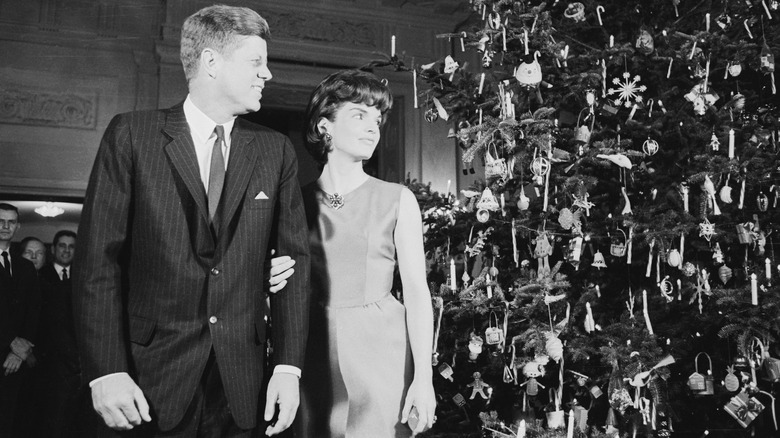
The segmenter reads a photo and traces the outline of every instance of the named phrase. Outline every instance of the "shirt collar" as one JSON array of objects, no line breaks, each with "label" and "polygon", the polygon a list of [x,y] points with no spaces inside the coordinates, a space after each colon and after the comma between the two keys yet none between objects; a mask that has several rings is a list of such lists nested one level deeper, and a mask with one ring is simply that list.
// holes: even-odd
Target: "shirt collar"
[{"label": "shirt collar", "polygon": [[[183,105],[184,114],[195,142],[201,144],[207,142],[212,135],[217,124],[198,108],[192,100],[190,95],[188,95]],[[226,143],[229,143],[229,138],[235,121],[235,117],[223,124],[226,135]]]},{"label": "shirt collar", "polygon": [[66,267],[54,262],[53,265],[55,269],[58,274],[61,274],[63,269],[69,269],[69,267]]}]

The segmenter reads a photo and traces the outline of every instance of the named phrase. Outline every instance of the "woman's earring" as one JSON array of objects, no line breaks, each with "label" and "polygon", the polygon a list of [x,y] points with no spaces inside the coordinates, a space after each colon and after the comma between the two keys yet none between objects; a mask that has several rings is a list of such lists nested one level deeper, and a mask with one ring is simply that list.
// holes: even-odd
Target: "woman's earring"
[{"label": "woman's earring", "polygon": [[325,143],[330,144],[331,140],[332,142],[332,135],[326,132],[323,137],[324,137]]}]

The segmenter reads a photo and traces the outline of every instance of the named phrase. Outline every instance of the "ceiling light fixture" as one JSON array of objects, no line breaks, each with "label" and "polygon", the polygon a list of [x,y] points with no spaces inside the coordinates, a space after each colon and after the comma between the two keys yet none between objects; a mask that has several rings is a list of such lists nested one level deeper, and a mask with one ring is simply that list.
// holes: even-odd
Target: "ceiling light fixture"
[{"label": "ceiling light fixture", "polygon": [[45,204],[39,207],[35,208],[35,212],[40,215],[44,217],[55,217],[60,215],[64,213],[64,209],[60,207],[56,206],[51,202],[46,202]]}]

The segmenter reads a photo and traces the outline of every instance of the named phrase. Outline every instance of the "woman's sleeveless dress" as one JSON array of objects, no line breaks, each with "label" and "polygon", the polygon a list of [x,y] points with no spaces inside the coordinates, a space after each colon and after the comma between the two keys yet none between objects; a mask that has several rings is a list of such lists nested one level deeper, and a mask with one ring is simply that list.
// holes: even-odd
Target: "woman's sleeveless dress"
[{"label": "woman's sleeveless dress", "polygon": [[303,372],[302,385],[304,395],[300,414],[306,437],[342,437],[367,438],[404,437],[412,435],[409,426],[400,423],[402,406],[412,378],[412,359],[405,318],[405,307],[391,295],[396,258],[394,238],[402,186],[371,178],[344,196],[344,206],[338,210],[329,207],[324,193],[314,190],[307,205],[309,218],[312,237],[312,286],[315,292],[306,362]]}]

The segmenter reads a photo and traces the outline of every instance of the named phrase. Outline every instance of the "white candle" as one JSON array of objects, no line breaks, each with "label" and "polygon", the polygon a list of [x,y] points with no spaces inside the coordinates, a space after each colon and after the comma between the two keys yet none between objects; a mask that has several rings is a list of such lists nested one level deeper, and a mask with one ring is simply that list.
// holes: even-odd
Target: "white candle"
[{"label": "white candle", "polygon": [[[505,203],[505,194],[501,192],[500,201],[502,212],[502,216],[506,216]],[[769,261],[769,259],[767,259],[767,264]]]},{"label": "white candle", "polygon": [[485,78],[485,72],[481,73],[478,94],[482,94]]},{"label": "white candle", "polygon": [[526,436],[526,424],[525,420],[521,420],[519,425],[518,428],[517,437],[520,438],[525,438]]},{"label": "white candle", "polygon": [[758,294],[757,277],[755,273],[754,273],[752,274],[751,275],[751,301],[752,305],[757,306],[758,304]]},{"label": "white candle", "polygon": [[392,35],[391,38],[391,57],[393,57],[395,56],[396,48],[396,39],[395,35]]},{"label": "white candle", "polygon": [[709,32],[710,30],[710,13],[706,13],[705,15],[706,31]]},{"label": "white candle", "polygon": [[450,288],[453,292],[457,290],[456,277],[456,270],[455,263],[453,258],[451,258],[450,265]]},{"label": "white candle", "polygon": [[614,47],[614,36],[612,35],[610,35],[610,48]]},{"label": "white candle", "polygon": [[413,82],[414,102],[414,107],[415,109],[419,108],[418,102],[417,81],[417,74],[416,69],[413,69]]},{"label": "white candle", "polygon": [[505,52],[507,51],[506,36],[506,26],[502,26],[503,47],[503,49],[504,53]]},{"label": "white candle", "polygon": [[729,131],[729,139],[728,154],[728,158],[730,159],[734,159],[735,155],[735,132],[732,128]]},{"label": "white candle", "polygon": [[490,299],[491,299],[493,295],[492,292],[492,286],[490,285],[491,277],[489,274],[486,274],[485,279],[487,285],[486,288],[487,298]]},{"label": "white candle", "polygon": [[772,272],[771,265],[771,260],[768,258],[766,258],[765,262],[766,278],[767,280],[771,280],[771,270]]},{"label": "white candle", "polygon": [[451,181],[452,180],[448,179],[447,184],[447,195],[449,196],[451,193]]},{"label": "white candle", "polygon": [[567,432],[567,438],[573,438],[574,436],[574,411],[573,409],[569,411],[568,425]]},{"label": "white candle", "polygon": [[647,291],[643,289],[643,314],[644,316],[647,329],[650,335],[654,334],[650,319],[649,314],[647,299]]}]

